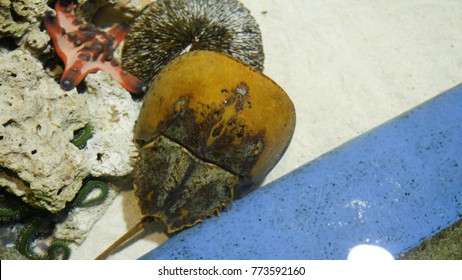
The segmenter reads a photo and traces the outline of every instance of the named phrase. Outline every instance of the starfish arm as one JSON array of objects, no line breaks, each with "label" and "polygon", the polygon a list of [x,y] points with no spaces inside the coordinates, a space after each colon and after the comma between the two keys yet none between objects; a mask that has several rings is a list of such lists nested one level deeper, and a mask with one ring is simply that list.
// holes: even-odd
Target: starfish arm
[{"label": "starfish arm", "polygon": [[69,56],[75,54],[75,51],[69,51],[74,49],[73,44],[68,40],[66,36],[65,31],[58,23],[55,15],[51,12],[46,12],[44,19],[45,28],[49,34],[56,52],[61,59],[66,65],[68,64]]},{"label": "starfish arm", "polygon": [[114,49],[117,48],[117,47],[124,38],[126,35],[130,26],[128,23],[124,22],[114,26],[107,31],[107,34],[113,37],[114,38],[113,47]]},{"label": "starfish arm", "polygon": [[76,21],[76,18],[74,8],[74,2],[71,0],[58,0],[55,6],[56,15],[59,25],[66,30],[66,33],[73,32],[77,31],[79,26],[83,23]]},{"label": "starfish arm", "polygon": [[146,92],[147,88],[142,81],[135,76],[129,73],[124,71],[120,68],[118,68],[122,71],[118,75],[122,77],[123,81],[119,81],[122,87],[123,87],[128,91],[133,94],[140,95],[144,94]]},{"label": "starfish arm", "polygon": [[92,73],[102,70],[108,73],[123,87],[133,94],[141,94],[145,92],[146,88],[141,80],[126,72],[112,61],[114,49],[117,47],[127,34],[129,27],[128,23],[122,23],[113,27],[106,32],[98,30],[94,25],[90,24],[84,25],[82,21],[75,19],[74,0],[57,0],[55,7],[56,15],[51,12],[46,12],[44,21],[45,27],[50,35],[55,50],[59,57],[63,60],[65,67],[60,83],[63,90],[71,90],[83,80],[88,73]]},{"label": "starfish arm", "polygon": [[112,61],[106,61],[102,62],[99,62],[98,65],[99,70],[102,70],[109,74],[124,88],[128,91],[133,94],[141,95],[146,91],[146,87],[142,81],[133,75],[125,71],[120,67],[115,65]]},{"label": "starfish arm", "polygon": [[66,68],[64,71],[60,81],[60,84],[63,89],[67,91],[71,90],[82,81],[85,76],[90,72],[87,71],[86,73],[82,71],[84,65],[88,62],[83,59],[79,58],[81,59],[75,59],[73,64]]}]

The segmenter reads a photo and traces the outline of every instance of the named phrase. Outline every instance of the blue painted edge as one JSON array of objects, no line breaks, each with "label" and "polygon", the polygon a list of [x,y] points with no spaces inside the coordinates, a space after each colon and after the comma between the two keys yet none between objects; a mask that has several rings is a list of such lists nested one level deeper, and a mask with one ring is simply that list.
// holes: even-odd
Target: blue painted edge
[{"label": "blue painted edge", "polygon": [[459,85],[416,108],[358,137],[235,202],[227,212],[179,233],[157,248],[145,255],[140,259],[345,259],[350,249],[358,244],[371,244],[383,247],[396,257],[460,219],[462,214],[462,86]]}]

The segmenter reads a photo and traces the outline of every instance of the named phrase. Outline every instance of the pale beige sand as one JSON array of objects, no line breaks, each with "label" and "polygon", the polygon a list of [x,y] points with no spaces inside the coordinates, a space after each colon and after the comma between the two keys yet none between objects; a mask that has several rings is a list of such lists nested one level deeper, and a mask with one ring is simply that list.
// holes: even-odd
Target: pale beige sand
[{"label": "pale beige sand", "polygon": [[[241,0],[252,12],[262,29],[266,58],[265,73],[281,85],[293,99],[297,110],[297,126],[293,141],[285,156],[267,178],[267,183],[310,161],[349,140],[426,101],[439,93],[462,82],[462,2],[455,0],[378,0],[374,1],[318,0]],[[136,202],[131,191],[119,196],[102,220],[98,222],[84,243],[73,255],[73,259],[92,259],[139,219]],[[156,242],[163,242],[165,237],[158,234],[151,234],[111,257],[113,259],[135,259],[156,247]]]}]

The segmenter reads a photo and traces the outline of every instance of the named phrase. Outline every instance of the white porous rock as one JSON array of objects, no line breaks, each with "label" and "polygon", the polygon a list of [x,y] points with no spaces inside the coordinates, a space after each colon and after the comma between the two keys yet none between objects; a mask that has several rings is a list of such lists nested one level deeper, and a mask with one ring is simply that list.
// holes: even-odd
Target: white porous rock
[{"label": "white porous rock", "polygon": [[[55,212],[64,208],[66,202],[71,201],[82,184],[82,180],[90,175],[95,177],[108,176],[124,176],[132,172],[134,160],[137,154],[135,145],[132,140],[134,125],[142,102],[134,102],[131,95],[107,74],[103,72],[88,75],[86,79],[87,91],[79,95],[76,90],[64,92],[55,81],[46,75],[40,63],[26,52],[18,50],[2,55],[0,69],[0,146],[0,186],[4,186],[28,203]],[[70,142],[73,138],[74,131],[82,127],[89,122],[93,127],[93,136],[81,151]]]},{"label": "white porous rock", "polygon": [[84,151],[85,155],[91,166],[91,175],[96,177],[105,176],[123,176],[127,175],[133,171],[133,167],[137,154],[137,149],[133,141],[133,129],[141,107],[141,102],[134,101],[131,95],[124,89],[107,73],[101,71],[95,74],[91,74],[86,77],[85,82],[87,86],[87,90],[85,96],[89,112],[91,116],[91,121],[94,131],[94,135],[87,143],[87,147]]},{"label": "white porous rock", "polygon": [[7,37],[15,38],[19,38],[24,35],[27,31],[29,27],[29,23],[24,21],[18,22],[13,19],[12,10],[14,11],[12,5],[11,0],[0,0],[0,38]]},{"label": "white porous rock", "polygon": [[38,57],[44,54],[49,54],[52,50],[49,46],[49,37],[46,31],[42,30],[41,26],[43,17],[47,11],[53,11],[48,5],[46,0],[0,0],[0,38],[12,45],[20,46],[21,48],[26,49],[32,53],[32,55]]},{"label": "white porous rock", "polygon": [[[46,74],[40,62],[26,51],[18,49],[10,52],[0,52],[0,129],[0,187],[20,197],[27,203],[56,213],[64,209],[67,203],[73,199],[81,187],[84,179],[90,177],[124,176],[132,172],[134,159],[137,154],[135,145],[132,141],[134,124],[137,118],[141,104],[107,74],[103,72],[88,75],[85,80],[87,87],[81,95],[75,89],[67,92],[62,90],[58,83]],[[117,187],[110,185],[111,189],[107,198],[101,205],[72,209],[64,222],[58,224],[54,234],[56,238],[67,240],[77,244],[81,243],[95,222],[101,217],[118,193]],[[75,131],[85,126],[89,122],[93,128],[93,136],[81,150],[71,143]]]},{"label": "white porous rock", "polygon": [[[137,149],[132,140],[134,124],[138,116],[142,102],[135,102],[129,93],[124,89],[108,74],[101,71],[95,74],[90,74],[85,78],[86,90],[82,95],[85,99],[87,109],[91,117],[90,122],[93,128],[93,137],[87,141],[86,147],[82,150],[90,167],[92,177],[115,177],[124,176],[132,172],[134,160],[137,155]],[[55,238],[72,242],[71,249],[81,244],[96,221],[100,219],[118,194],[119,189],[112,184],[108,184],[110,188],[108,196],[102,204],[90,207],[76,207],[69,212],[66,220],[58,224],[53,234]]]},{"label": "white porous rock", "polygon": [[83,126],[91,119],[84,96],[80,95],[75,92],[64,92],[53,79],[46,75],[40,62],[27,52],[18,49],[13,51],[0,54],[0,187],[5,187],[12,193],[20,197],[26,202],[37,207],[44,208],[52,212],[57,212],[64,208],[66,203],[72,200],[82,184],[82,180],[89,175],[91,166],[85,157],[85,153],[69,142],[73,139],[74,131]]},{"label": "white porous rock", "polygon": [[[0,0],[0,16],[13,10],[18,14],[17,21],[9,30],[10,22],[0,23],[0,37],[14,38],[15,45],[19,47],[12,51],[0,46],[0,187],[14,194],[30,205],[56,213],[63,210],[67,212],[66,204],[74,198],[86,178],[92,177],[125,176],[132,171],[137,149],[132,141],[134,125],[142,102],[133,100],[130,94],[107,74],[102,72],[88,75],[82,85],[80,93],[75,89],[67,92],[61,89],[59,83],[48,75],[38,59],[43,58],[52,51],[47,32],[40,29],[40,24],[45,10],[51,10],[46,4],[46,0],[20,1]],[[118,193],[117,186],[111,185],[111,189],[107,198],[102,204],[90,207],[74,208],[66,215],[66,219],[58,224],[54,232],[54,237],[73,242],[73,246],[82,242],[93,225],[104,213]],[[76,130],[84,127],[89,122],[93,128],[93,136],[87,143],[85,148],[80,149],[70,143]],[[33,3],[34,5],[27,7],[21,3]],[[13,21],[13,17],[9,16],[8,20]]]}]

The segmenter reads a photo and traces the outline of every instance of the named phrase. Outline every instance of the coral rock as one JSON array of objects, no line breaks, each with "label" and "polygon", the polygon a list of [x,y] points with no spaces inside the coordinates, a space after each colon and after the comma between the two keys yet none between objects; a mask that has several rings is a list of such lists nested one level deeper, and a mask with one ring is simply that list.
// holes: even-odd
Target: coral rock
[{"label": "coral rock", "polygon": [[91,175],[96,177],[105,176],[125,176],[132,172],[133,168],[133,163],[137,155],[137,150],[133,140],[133,128],[141,106],[141,102],[134,102],[128,92],[124,89],[108,74],[104,72],[97,72],[99,73],[89,75],[86,79],[87,91],[85,95],[87,102],[88,110],[92,118],[91,122],[96,132],[88,142],[87,147],[84,151],[87,159],[92,166]]},{"label": "coral rock", "polygon": [[19,46],[32,44],[34,46],[33,40],[38,40],[34,37],[37,35],[40,37],[39,33],[41,33],[40,29],[41,19],[45,12],[51,10],[47,5],[47,1],[45,0],[0,0],[0,38],[5,38],[12,39]]},{"label": "coral rock", "polygon": [[29,27],[29,23],[25,21],[15,21],[11,13],[13,9],[12,4],[10,0],[0,0],[0,38],[6,37],[19,38],[25,34]]},{"label": "coral rock", "polygon": [[[0,185],[5,187],[28,203],[55,212],[64,208],[66,202],[71,201],[82,184],[82,180],[90,175],[97,176],[123,176],[132,172],[132,162],[136,155],[136,148],[132,141],[133,127],[141,104],[133,101],[129,93],[125,90],[106,73],[91,74],[87,80],[88,92],[79,95],[76,91],[64,92],[55,81],[46,75],[41,65],[34,57],[20,50],[0,55],[0,82]],[[76,130],[82,127],[91,122],[94,132],[93,136],[82,151],[70,143]]]},{"label": "coral rock", "polygon": [[90,166],[84,158],[84,153],[69,142],[73,137],[73,132],[90,120],[85,108],[85,101],[82,96],[64,93],[52,78],[47,77],[41,65],[35,58],[24,52],[17,50],[12,52],[2,55],[0,69],[0,167],[0,186],[4,186],[28,203],[56,212],[64,208],[66,202],[72,199],[81,186],[81,181],[90,173]]}]

